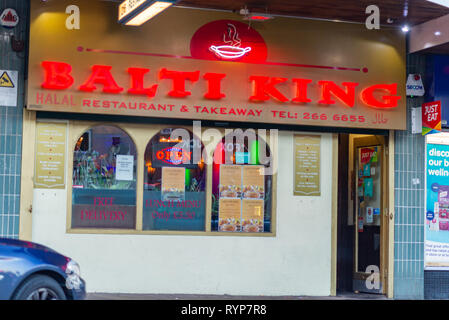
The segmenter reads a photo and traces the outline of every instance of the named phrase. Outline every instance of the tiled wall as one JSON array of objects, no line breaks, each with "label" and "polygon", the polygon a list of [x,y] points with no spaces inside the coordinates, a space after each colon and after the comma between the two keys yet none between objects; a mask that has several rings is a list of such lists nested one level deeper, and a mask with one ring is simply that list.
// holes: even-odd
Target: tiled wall
[{"label": "tiled wall", "polygon": [[[396,131],[395,136],[395,240],[394,298],[402,299],[424,299],[424,294],[424,226],[424,209],[425,179],[424,175],[425,153],[425,141],[421,134],[412,134],[410,122],[411,108],[421,106],[424,98],[418,97],[407,98],[407,115],[408,131]],[[410,55],[407,60],[407,74],[416,73],[425,74],[425,57],[420,55]]]},{"label": "tiled wall", "polygon": [[6,8],[12,8],[16,10],[19,16],[19,23],[14,29],[7,29],[0,26],[0,69],[5,70],[16,70],[19,72],[18,91],[18,107],[12,107],[0,106],[0,237],[7,237],[18,238],[19,228],[20,181],[21,163],[22,135],[22,116],[24,101],[24,71],[25,51],[18,53],[12,51],[10,36],[14,35],[16,39],[26,40],[27,34],[27,29],[26,25],[28,10],[28,1],[24,0],[0,0],[0,13]]}]

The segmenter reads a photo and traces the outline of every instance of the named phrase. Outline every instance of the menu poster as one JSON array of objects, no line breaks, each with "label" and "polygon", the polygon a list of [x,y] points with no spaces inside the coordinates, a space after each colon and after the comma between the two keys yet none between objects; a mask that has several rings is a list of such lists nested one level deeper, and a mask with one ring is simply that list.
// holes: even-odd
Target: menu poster
[{"label": "menu poster", "polygon": [[162,201],[184,201],[185,197],[185,167],[162,167],[162,172],[161,193]]},{"label": "menu poster", "polygon": [[294,183],[294,196],[321,196],[320,187],[320,160],[321,140],[321,136],[316,136],[294,135],[294,175],[293,179]]},{"label": "menu poster", "polygon": [[219,199],[219,231],[232,232],[239,232],[241,229],[241,201],[243,200],[237,199]]},{"label": "menu poster", "polygon": [[134,164],[134,156],[132,155],[117,155],[116,158],[116,180],[127,181],[131,181],[133,180]]},{"label": "menu poster", "polygon": [[264,223],[264,200],[242,200],[242,232],[263,232],[264,228],[263,221]]},{"label": "menu poster", "polygon": [[220,198],[241,198],[242,173],[242,167],[238,165],[221,165],[220,167],[219,190],[219,194]]},{"label": "menu poster", "polygon": [[66,144],[66,137],[67,123],[51,123],[37,122],[36,127],[36,151],[34,188],[40,188],[65,189],[65,166]]},{"label": "menu poster", "polygon": [[242,195],[243,199],[264,199],[265,192],[264,187],[264,166],[248,165],[250,166],[243,166],[242,181],[243,194]]}]

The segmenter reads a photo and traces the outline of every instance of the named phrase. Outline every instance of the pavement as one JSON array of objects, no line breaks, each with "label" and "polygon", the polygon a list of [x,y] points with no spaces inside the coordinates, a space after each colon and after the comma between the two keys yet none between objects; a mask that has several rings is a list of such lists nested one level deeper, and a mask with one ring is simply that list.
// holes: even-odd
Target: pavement
[{"label": "pavement", "polygon": [[357,293],[345,293],[334,296],[266,296],[262,295],[254,296],[230,295],[214,295],[192,294],[135,294],[113,293],[88,293],[85,300],[390,300],[385,295]]}]

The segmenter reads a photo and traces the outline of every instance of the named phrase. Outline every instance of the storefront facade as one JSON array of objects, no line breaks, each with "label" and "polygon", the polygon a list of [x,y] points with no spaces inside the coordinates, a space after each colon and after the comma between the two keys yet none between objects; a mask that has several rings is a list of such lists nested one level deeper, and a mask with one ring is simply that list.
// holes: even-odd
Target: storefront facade
[{"label": "storefront facade", "polygon": [[[192,293],[254,295],[335,295],[338,288],[337,254],[353,251],[356,266],[345,279],[361,292],[372,265],[378,267],[381,285],[367,289],[393,296],[393,211],[394,156],[394,131],[406,129],[405,77],[405,38],[392,29],[367,33],[362,25],[283,18],[263,24],[249,25],[238,20],[232,13],[174,8],[139,28],[125,27],[116,23],[117,4],[83,1],[76,5],[82,13],[79,30],[66,27],[68,2],[46,3],[31,0],[30,45],[27,102],[24,119],[23,156],[34,161],[23,167],[21,195],[22,207],[32,206],[32,214],[21,213],[21,238],[40,242],[65,253],[79,262],[90,292],[155,293]],[[352,248],[337,247],[339,234],[345,239],[355,238]],[[350,187],[342,194],[340,183]],[[348,260],[343,269],[353,264]]]}]

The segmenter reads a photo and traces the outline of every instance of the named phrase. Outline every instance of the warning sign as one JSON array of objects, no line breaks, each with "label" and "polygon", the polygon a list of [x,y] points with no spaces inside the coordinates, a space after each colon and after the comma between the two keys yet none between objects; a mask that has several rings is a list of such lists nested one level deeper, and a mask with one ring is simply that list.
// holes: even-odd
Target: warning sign
[{"label": "warning sign", "polygon": [[8,106],[17,107],[17,93],[18,75],[18,71],[6,70],[0,70],[0,106]]},{"label": "warning sign", "polygon": [[0,87],[3,87],[14,88],[14,85],[10,77],[6,71],[0,76]]}]

